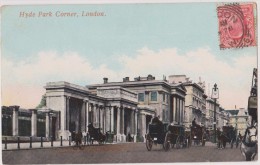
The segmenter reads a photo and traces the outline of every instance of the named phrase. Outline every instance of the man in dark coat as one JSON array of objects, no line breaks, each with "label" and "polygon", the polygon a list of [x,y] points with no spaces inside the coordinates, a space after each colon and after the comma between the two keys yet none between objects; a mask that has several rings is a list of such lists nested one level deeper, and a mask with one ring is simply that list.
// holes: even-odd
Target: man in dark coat
[{"label": "man in dark coat", "polygon": [[198,127],[198,124],[196,122],[196,118],[194,118],[194,120],[192,122],[192,126],[194,127]]},{"label": "man in dark coat", "polygon": [[162,121],[161,122],[159,118],[161,117],[159,116],[157,117],[156,115],[152,120],[152,124],[156,124],[161,125],[163,124]]}]

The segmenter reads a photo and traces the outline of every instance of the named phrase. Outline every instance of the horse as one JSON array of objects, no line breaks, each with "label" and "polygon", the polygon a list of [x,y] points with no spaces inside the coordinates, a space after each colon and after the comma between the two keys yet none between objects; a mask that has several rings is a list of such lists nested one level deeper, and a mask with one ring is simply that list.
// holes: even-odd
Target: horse
[{"label": "horse", "polygon": [[82,143],[82,139],[83,135],[82,132],[75,133],[77,132],[74,131],[71,133],[72,141],[73,142],[76,144],[73,146],[78,147],[82,149],[82,145],[81,147]]},{"label": "horse", "polygon": [[220,138],[222,138],[223,142],[222,140],[223,144],[223,148],[227,147],[226,146],[226,142],[229,142],[231,144],[231,148],[233,148],[233,145],[236,140],[237,136],[236,138],[236,129],[231,126],[223,126],[223,132]]},{"label": "horse", "polygon": [[250,126],[252,127],[247,127],[245,134],[243,138],[240,146],[240,150],[242,154],[246,159],[246,161],[250,161],[255,159],[254,158],[257,153],[257,143],[258,145],[257,136],[257,127],[255,126]]},{"label": "horse", "polygon": [[191,126],[190,139],[190,143],[191,145],[191,141],[194,140],[194,144],[199,145],[200,143],[201,142],[202,142],[202,146],[206,145],[205,144],[205,139],[206,141],[205,136],[206,138],[205,133],[205,127],[197,125],[198,126]]},{"label": "horse", "polygon": [[217,144],[217,148],[220,149],[224,148],[224,145],[226,145],[224,138],[225,138],[223,134],[223,132],[222,132],[218,129],[216,130]]}]

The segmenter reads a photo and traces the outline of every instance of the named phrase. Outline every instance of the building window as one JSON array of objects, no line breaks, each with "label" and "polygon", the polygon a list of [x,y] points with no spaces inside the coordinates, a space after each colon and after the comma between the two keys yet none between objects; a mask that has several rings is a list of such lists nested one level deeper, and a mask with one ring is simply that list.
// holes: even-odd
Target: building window
[{"label": "building window", "polygon": [[163,94],[163,102],[165,102],[165,94]]},{"label": "building window", "polygon": [[151,94],[151,101],[157,101],[157,92],[156,91],[152,91]]},{"label": "building window", "polygon": [[144,102],[144,93],[138,93],[138,102]]}]

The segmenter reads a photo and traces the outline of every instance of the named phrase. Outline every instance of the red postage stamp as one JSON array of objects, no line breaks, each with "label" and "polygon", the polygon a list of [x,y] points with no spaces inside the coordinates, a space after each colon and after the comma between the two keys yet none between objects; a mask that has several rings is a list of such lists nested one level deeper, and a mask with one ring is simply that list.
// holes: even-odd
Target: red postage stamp
[{"label": "red postage stamp", "polygon": [[219,25],[219,33],[220,47],[221,49],[230,48],[239,48],[251,46],[256,46],[255,31],[255,23],[254,10],[255,4],[251,3],[249,4],[228,4],[220,6],[217,7],[217,13]]}]

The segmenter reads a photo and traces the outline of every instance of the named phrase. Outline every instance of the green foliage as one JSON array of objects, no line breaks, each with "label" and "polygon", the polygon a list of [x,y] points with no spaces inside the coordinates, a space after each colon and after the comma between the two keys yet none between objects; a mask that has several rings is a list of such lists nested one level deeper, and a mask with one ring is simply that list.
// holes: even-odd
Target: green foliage
[{"label": "green foliage", "polygon": [[46,97],[47,96],[43,95],[39,104],[36,108],[41,108],[45,106],[46,106]]}]

